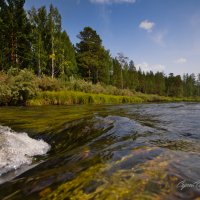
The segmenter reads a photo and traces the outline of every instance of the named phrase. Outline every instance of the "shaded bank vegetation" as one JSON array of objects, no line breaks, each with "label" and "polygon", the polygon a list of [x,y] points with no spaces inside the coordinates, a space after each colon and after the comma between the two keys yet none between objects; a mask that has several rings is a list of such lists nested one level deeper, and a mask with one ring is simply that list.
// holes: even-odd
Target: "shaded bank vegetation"
[{"label": "shaded bank vegetation", "polygon": [[[200,95],[200,74],[186,74],[182,77],[173,73],[166,75],[162,72],[153,73],[152,71],[148,72],[143,72],[140,68],[136,69],[134,61],[128,59],[123,53],[119,53],[116,57],[112,57],[109,51],[103,45],[102,40],[95,30],[90,27],[85,27],[78,35],[79,42],[74,46],[71,42],[69,37],[66,31],[62,29],[62,21],[61,16],[57,8],[52,5],[48,9],[44,6],[38,9],[34,8],[26,12],[24,8],[25,0],[12,0],[8,1],[2,0],[0,3],[0,49],[0,105],[48,104],[92,103],[127,103],[162,100],[197,100]],[[77,93],[68,91],[78,91]]]}]

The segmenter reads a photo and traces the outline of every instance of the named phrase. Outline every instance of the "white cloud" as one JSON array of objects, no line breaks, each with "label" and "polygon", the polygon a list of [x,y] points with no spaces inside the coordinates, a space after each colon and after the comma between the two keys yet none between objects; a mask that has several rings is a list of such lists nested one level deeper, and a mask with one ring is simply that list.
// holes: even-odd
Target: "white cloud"
[{"label": "white cloud", "polygon": [[152,40],[157,44],[163,46],[165,46],[164,38],[166,34],[166,31],[162,32],[158,32],[152,35]]},{"label": "white cloud", "polygon": [[156,72],[158,71],[161,72],[165,70],[165,66],[161,64],[156,64],[152,65],[146,62],[143,62],[139,64],[136,64],[137,69],[141,68],[141,70],[147,72],[151,71]]},{"label": "white cloud", "polygon": [[179,64],[183,64],[187,62],[187,59],[185,58],[180,58],[176,60],[175,63]]},{"label": "white cloud", "polygon": [[168,32],[167,29],[161,30],[155,30],[153,31],[154,28],[156,24],[154,22],[147,20],[142,21],[139,25],[139,28],[146,30],[149,34],[148,35],[152,41],[161,46],[165,46],[165,40],[164,42],[165,36],[166,36]]},{"label": "white cloud", "polygon": [[141,28],[148,31],[149,32],[151,32],[155,25],[155,23],[153,22],[147,21],[149,20],[145,20],[141,22],[139,26]]},{"label": "white cloud", "polygon": [[120,3],[134,3],[137,1],[135,0],[90,0],[91,3],[101,4],[105,4]]}]

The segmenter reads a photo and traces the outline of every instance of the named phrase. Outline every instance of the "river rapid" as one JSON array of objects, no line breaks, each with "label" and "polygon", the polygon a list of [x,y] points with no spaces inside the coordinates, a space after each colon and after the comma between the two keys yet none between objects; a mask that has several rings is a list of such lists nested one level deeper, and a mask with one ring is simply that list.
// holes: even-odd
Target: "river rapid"
[{"label": "river rapid", "polygon": [[30,107],[0,107],[0,199],[60,199],[104,199],[109,200],[120,199],[124,200],[141,199],[156,199],[176,200],[200,199],[200,103],[163,103],[157,104],[113,105],[52,106]]}]

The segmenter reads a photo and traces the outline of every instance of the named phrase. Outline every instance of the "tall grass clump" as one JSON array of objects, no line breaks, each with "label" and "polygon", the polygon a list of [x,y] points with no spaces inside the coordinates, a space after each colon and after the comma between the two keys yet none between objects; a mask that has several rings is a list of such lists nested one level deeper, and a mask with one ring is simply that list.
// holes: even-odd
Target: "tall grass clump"
[{"label": "tall grass clump", "polygon": [[33,99],[28,102],[29,105],[62,105],[81,104],[111,104],[130,103],[140,103],[144,101],[142,99],[138,97],[120,96],[111,95],[99,94],[86,93],[73,91],[68,91],[64,90],[66,91],[51,91],[39,92],[37,96]]}]

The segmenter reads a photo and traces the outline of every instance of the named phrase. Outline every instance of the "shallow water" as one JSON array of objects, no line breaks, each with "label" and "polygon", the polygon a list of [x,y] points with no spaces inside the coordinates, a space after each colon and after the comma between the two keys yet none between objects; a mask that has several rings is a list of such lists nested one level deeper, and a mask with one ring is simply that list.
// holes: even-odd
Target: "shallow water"
[{"label": "shallow water", "polygon": [[[12,130],[4,128],[7,126],[13,129],[15,137],[20,138],[20,142],[12,143],[11,147],[21,160],[18,159],[16,168],[16,156],[11,151],[5,150],[4,154],[10,155],[11,159],[6,159],[6,164],[0,163],[0,199],[116,199],[197,199],[200,195],[200,103],[165,103],[163,104],[154,104],[91,106],[48,106],[25,108],[10,107],[6,108],[0,108],[0,142],[7,140],[4,129],[13,134]],[[1,160],[2,149],[10,149],[4,141],[4,148],[0,147],[0,162]],[[26,148],[21,148],[24,144]]]}]

